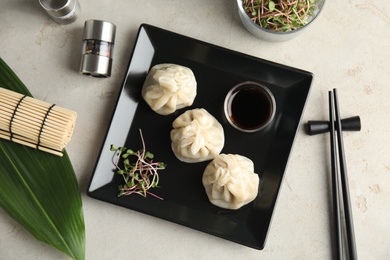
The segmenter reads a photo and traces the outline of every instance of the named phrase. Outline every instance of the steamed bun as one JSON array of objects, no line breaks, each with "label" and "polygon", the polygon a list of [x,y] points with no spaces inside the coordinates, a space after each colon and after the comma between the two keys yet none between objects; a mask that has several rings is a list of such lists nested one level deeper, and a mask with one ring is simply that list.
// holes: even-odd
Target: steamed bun
[{"label": "steamed bun", "polygon": [[243,156],[235,154],[221,154],[206,166],[203,174],[202,181],[207,195],[211,203],[219,207],[227,209],[238,209],[243,206],[254,200],[258,194],[259,176],[254,171],[254,165],[251,160]]},{"label": "steamed bun", "polygon": [[225,138],[223,128],[216,118],[214,117],[204,109],[198,109],[188,110],[174,120],[172,125],[173,127],[170,134],[172,145],[172,149],[176,157],[183,162],[191,163],[200,162],[213,159],[220,153],[224,145]]},{"label": "steamed bun", "polygon": [[160,64],[152,67],[149,72],[142,88],[142,96],[151,109],[157,113],[163,115],[168,115],[173,113],[177,110],[192,105],[197,93],[197,83],[192,70],[186,67],[174,64]]}]

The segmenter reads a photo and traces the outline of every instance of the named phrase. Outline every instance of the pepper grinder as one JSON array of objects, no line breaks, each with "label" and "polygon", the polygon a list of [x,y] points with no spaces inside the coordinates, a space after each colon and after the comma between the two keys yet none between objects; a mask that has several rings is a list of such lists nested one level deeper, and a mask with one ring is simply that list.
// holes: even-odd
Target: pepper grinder
[{"label": "pepper grinder", "polygon": [[113,58],[113,54],[115,38],[116,26],[112,23],[106,21],[98,20],[87,20],[84,25],[84,29],[82,47],[82,55],[80,65],[80,73],[84,75],[90,75],[96,77],[110,77],[111,73]]}]

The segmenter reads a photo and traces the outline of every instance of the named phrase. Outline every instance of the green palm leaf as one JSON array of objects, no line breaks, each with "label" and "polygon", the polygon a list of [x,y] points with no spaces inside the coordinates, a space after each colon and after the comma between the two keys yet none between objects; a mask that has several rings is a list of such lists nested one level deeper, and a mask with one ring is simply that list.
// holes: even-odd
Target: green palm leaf
[{"label": "green palm leaf", "polygon": [[[54,247],[75,259],[85,259],[85,229],[81,198],[77,180],[72,165],[65,151],[63,158],[5,140],[0,139],[0,207],[38,239]],[[29,91],[0,57],[0,86],[23,94],[31,96]]]}]

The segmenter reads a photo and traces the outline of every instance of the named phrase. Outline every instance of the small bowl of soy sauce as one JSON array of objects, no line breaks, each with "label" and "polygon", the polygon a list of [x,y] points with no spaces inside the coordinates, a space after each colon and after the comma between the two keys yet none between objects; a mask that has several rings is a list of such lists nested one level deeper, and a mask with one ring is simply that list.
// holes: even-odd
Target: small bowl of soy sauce
[{"label": "small bowl of soy sauce", "polygon": [[261,130],[268,126],[272,121],[275,115],[276,107],[275,99],[271,91],[265,86],[259,83],[250,81],[246,81],[234,86],[228,93],[225,98],[224,107],[225,115],[229,123],[235,128],[243,132],[250,133],[256,132]]}]

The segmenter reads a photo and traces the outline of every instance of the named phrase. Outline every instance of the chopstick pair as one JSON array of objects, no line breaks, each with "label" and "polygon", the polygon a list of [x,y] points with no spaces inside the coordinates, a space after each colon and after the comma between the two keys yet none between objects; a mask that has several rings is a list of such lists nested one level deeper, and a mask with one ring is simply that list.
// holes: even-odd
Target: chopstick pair
[{"label": "chopstick pair", "polygon": [[[333,92],[329,90],[329,112],[330,130],[331,152],[332,187],[333,208],[334,212],[336,230],[337,252],[337,259],[347,259],[356,260],[357,258],[355,237],[354,234],[353,219],[350,200],[346,162],[345,158],[342,131],[342,125],[340,117],[339,106],[336,89],[333,89]],[[340,184],[340,179],[341,181],[341,187]]]}]

